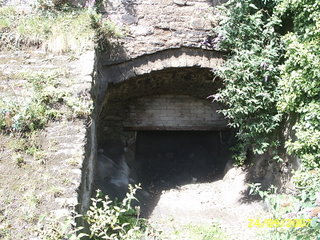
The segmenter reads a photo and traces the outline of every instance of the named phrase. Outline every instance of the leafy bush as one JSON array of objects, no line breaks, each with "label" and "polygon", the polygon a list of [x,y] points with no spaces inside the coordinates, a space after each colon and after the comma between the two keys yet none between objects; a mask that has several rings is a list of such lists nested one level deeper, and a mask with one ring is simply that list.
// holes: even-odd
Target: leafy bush
[{"label": "leafy bush", "polygon": [[75,223],[76,218],[80,218],[83,216],[77,215],[73,216],[75,217],[69,216],[57,219],[53,217],[44,217],[39,221],[38,225],[37,234],[40,239],[45,240],[62,240],[66,239],[71,240],[78,240],[82,238],[86,234],[77,234],[77,232],[82,230],[84,228],[82,227],[76,227],[76,221]]},{"label": "leafy bush", "polygon": [[[139,208],[132,207],[132,201],[137,199],[134,196],[139,186],[133,186],[129,185],[129,191],[126,196],[121,202],[111,201],[108,196],[102,196],[103,194],[98,190],[95,198],[92,198],[92,203],[85,216],[77,215],[63,219],[45,218],[39,222],[38,236],[42,239],[50,240],[77,239],[84,237],[94,240],[136,240],[148,236],[155,240],[157,239],[159,233],[153,230],[148,224],[146,220],[139,217]],[[83,229],[83,227],[75,227],[76,218],[83,218],[88,223],[89,233],[80,233]]]},{"label": "leafy bush", "polygon": [[146,230],[147,226],[146,220],[139,217],[139,213],[138,208],[132,208],[132,201],[137,199],[134,196],[137,189],[141,188],[137,186],[133,187],[129,184],[129,191],[125,197],[122,202],[114,202],[109,199],[106,195],[104,199],[101,196],[101,192],[98,191],[96,197],[92,199],[92,205],[86,215],[86,219],[89,225],[90,233],[90,238],[97,240],[103,239],[116,240],[129,240],[140,239],[143,235]]},{"label": "leafy bush", "polygon": [[295,194],[277,194],[277,189],[273,187],[266,191],[260,190],[261,184],[252,184],[251,187],[250,193],[254,193],[259,194],[262,199],[266,202],[273,219],[311,219],[310,226],[301,228],[293,227],[276,228],[271,230],[267,235],[264,231],[263,239],[294,240],[300,240],[319,239],[320,235],[320,188],[319,184],[320,178],[320,169],[309,171],[299,171],[295,173],[294,178]]},{"label": "leafy bush", "polygon": [[275,1],[262,1],[246,0],[242,1],[230,0],[227,4],[220,8],[220,24],[215,30],[217,36],[218,49],[228,51],[231,53],[223,66],[216,73],[223,79],[225,86],[219,93],[213,96],[214,100],[221,102],[228,107],[221,111],[230,121],[231,126],[238,129],[238,136],[239,141],[236,158],[239,164],[245,160],[247,148],[252,148],[253,152],[257,154],[262,154],[270,148],[279,145],[275,134],[282,119],[281,113],[278,112],[276,105],[279,98],[278,84],[280,72],[279,66],[281,59],[283,48],[279,35],[276,30],[280,23],[280,19],[274,16],[272,10]]},{"label": "leafy bush", "polygon": [[22,77],[28,80],[34,90],[34,94],[28,99],[21,99],[17,98],[15,99],[9,98],[0,100],[0,129],[10,132],[21,133],[30,132],[43,128],[50,119],[54,119],[59,117],[59,113],[58,108],[64,93],[58,90],[55,85],[59,75],[39,73],[41,74],[26,74]]},{"label": "leafy bush", "polygon": [[[316,0],[301,1],[281,0],[246,0],[242,1],[230,0],[220,10],[220,24],[215,30],[217,35],[216,42],[218,48],[230,52],[227,60],[221,69],[216,72],[224,81],[226,87],[217,94],[212,96],[215,100],[223,103],[228,107],[221,112],[231,121],[231,126],[238,129],[237,135],[239,140],[237,160],[241,163],[246,157],[246,149],[252,149],[254,153],[259,154],[282,147],[284,139],[282,128],[284,122],[290,120],[293,127],[293,134],[287,134],[293,136],[284,144],[288,153],[296,156],[302,161],[301,169],[294,174],[295,193],[291,194],[278,194],[274,191],[260,191],[260,184],[252,186],[267,203],[274,218],[313,218],[310,227],[300,228],[282,228],[276,229],[266,238],[271,239],[320,239],[320,189],[319,185],[320,145],[320,22],[320,2]],[[276,151],[273,151],[276,160]]]},{"label": "leafy bush", "polygon": [[320,22],[319,18],[320,4],[317,0],[306,1],[274,0],[261,1],[251,0],[240,1],[230,0],[220,10],[220,25],[215,29],[217,48],[230,52],[227,61],[216,73],[225,81],[225,88],[212,97],[217,101],[224,103],[228,107],[221,112],[229,119],[231,126],[238,129],[237,135],[239,140],[237,160],[242,163],[246,156],[246,149],[252,149],[255,154],[262,154],[271,149],[277,149],[282,140],[280,134],[283,123],[287,118],[293,120],[295,139],[289,140],[286,144],[288,152],[296,155],[310,168],[318,167],[320,160],[320,120],[319,116],[320,76]]},{"label": "leafy bush", "polygon": [[281,75],[280,84],[282,96],[278,104],[279,109],[285,113],[293,116],[296,120],[294,127],[296,138],[291,140],[286,144],[290,153],[295,154],[303,161],[305,167],[312,168],[320,167],[320,72],[320,19],[319,15],[320,9],[320,2],[315,0],[305,1],[294,1],[282,0],[277,9],[283,15],[291,15],[293,23],[293,31],[282,38],[285,43],[286,59],[281,69]]}]

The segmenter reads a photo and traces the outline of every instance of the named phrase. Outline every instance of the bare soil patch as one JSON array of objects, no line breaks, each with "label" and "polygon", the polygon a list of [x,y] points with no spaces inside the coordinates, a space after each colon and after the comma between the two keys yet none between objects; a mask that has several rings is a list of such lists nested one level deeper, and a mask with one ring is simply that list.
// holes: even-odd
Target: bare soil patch
[{"label": "bare soil patch", "polygon": [[[243,240],[260,239],[256,234],[258,229],[248,227],[249,219],[255,219],[263,217],[267,214],[261,201],[244,201],[248,187],[245,180],[247,172],[240,168],[231,168],[222,179],[206,183],[193,183],[170,189],[158,192],[154,191],[152,195],[154,205],[150,213],[149,219],[152,225],[157,229],[162,231],[167,239],[181,239],[177,236],[177,232],[182,231],[189,226],[207,226],[219,224],[226,233],[226,239]],[[147,205],[151,203],[144,203]]]}]

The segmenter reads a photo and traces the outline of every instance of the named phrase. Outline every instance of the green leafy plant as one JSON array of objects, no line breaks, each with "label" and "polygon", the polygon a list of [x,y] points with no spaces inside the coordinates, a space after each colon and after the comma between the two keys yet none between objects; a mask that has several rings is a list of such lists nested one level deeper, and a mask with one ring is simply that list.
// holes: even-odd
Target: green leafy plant
[{"label": "green leafy plant", "polygon": [[23,133],[32,132],[43,128],[49,120],[59,118],[59,113],[58,108],[61,104],[62,98],[64,94],[57,90],[57,75],[45,74],[30,75],[26,74],[22,77],[26,79],[31,83],[35,93],[28,99],[12,99],[12,98],[0,100],[0,129],[10,132],[19,133]]},{"label": "green leafy plant", "polygon": [[319,1],[312,0],[308,1],[292,1],[282,0],[277,7],[280,14],[285,15],[290,14],[292,18],[293,30],[283,37],[283,42],[285,42],[286,60],[281,69],[281,79],[279,84],[281,88],[282,97],[278,103],[278,108],[285,113],[293,117],[295,120],[293,128],[295,132],[295,138],[291,138],[287,143],[287,147],[290,153],[298,156],[303,162],[305,167],[310,168],[317,168],[320,164],[320,69],[320,20],[319,15],[320,9],[320,5]]},{"label": "green leafy plant", "polygon": [[224,80],[225,86],[218,94],[212,96],[215,100],[224,104],[228,107],[221,111],[230,121],[230,125],[238,130],[239,143],[236,150],[236,158],[240,163],[244,161],[247,149],[251,149],[254,154],[262,154],[271,150],[276,160],[276,150],[284,145],[281,134],[284,122],[290,120],[293,125],[293,136],[285,145],[289,154],[295,154],[310,168],[318,167],[320,156],[320,121],[319,117],[320,73],[320,36],[319,31],[320,22],[319,17],[320,5],[318,1],[313,0],[307,1],[275,0],[261,1],[251,0],[239,1],[231,0],[219,9],[220,23],[215,29],[217,48],[230,53],[226,62],[216,73]]},{"label": "green leafy plant", "polygon": [[90,99],[87,95],[80,97],[73,96],[61,87],[60,81],[61,75],[55,72],[45,72],[41,73],[25,73],[21,74],[20,78],[27,80],[30,85],[31,96],[23,99],[10,97],[1,99],[0,102],[0,129],[9,133],[24,134],[27,138],[26,134],[31,132],[31,133],[44,128],[48,121],[52,120],[61,119],[63,116],[69,118],[85,118],[90,115],[92,108],[92,104]]},{"label": "green leafy plant", "polygon": [[[87,238],[94,240],[100,240],[104,239],[113,240],[139,240],[147,236],[154,240],[159,239],[159,232],[155,231],[147,222],[147,220],[139,217],[139,207],[132,207],[132,201],[136,201],[135,194],[140,187],[139,185],[133,186],[129,185],[129,191],[126,196],[121,202],[115,201],[111,201],[108,196],[104,196],[99,189],[96,194],[96,197],[91,199],[92,201],[90,208],[84,216],[73,214],[73,216],[69,216],[57,219],[58,218],[44,216],[39,220],[37,234],[41,239],[50,240],[59,240],[68,239],[73,240]],[[76,218],[82,218],[87,222],[89,234],[85,232],[83,227],[76,227]]]},{"label": "green leafy plant", "polygon": [[277,194],[277,189],[273,187],[267,190],[261,190],[261,184],[255,183],[250,185],[250,194],[258,194],[266,203],[270,212],[272,219],[311,219],[310,226],[298,228],[294,227],[290,228],[275,228],[270,230],[272,231],[263,234],[263,239],[295,240],[319,239],[320,235],[320,223],[319,219],[320,213],[320,189],[319,185],[320,177],[320,172],[318,168],[317,170],[305,171],[299,171],[294,174],[293,181],[295,188],[295,192],[292,194]]},{"label": "green leafy plant", "polygon": [[238,163],[243,163],[246,157],[247,149],[252,149],[255,154],[262,154],[279,145],[276,132],[282,119],[281,113],[278,112],[276,105],[279,98],[278,83],[280,72],[279,66],[282,54],[283,48],[280,37],[276,30],[280,23],[280,19],[273,15],[272,9],[275,1],[260,1],[248,0],[242,1],[230,0],[227,4],[220,8],[220,24],[215,30],[217,36],[217,48],[231,53],[225,63],[216,73],[223,79],[225,87],[221,89],[219,93],[212,96],[214,100],[225,104],[227,108],[221,111],[230,121],[230,125],[238,130],[237,136],[239,143],[235,150],[236,154],[235,157]]},{"label": "green leafy plant", "polygon": [[129,191],[124,199],[120,202],[114,202],[110,200],[108,196],[101,198],[101,192],[97,191],[96,198],[92,198],[92,205],[86,215],[86,219],[89,225],[90,233],[90,238],[98,240],[102,239],[119,240],[123,240],[127,239],[129,240],[140,239],[146,229],[147,225],[146,220],[139,217],[139,212],[138,208],[132,207],[132,201],[137,200],[134,196],[139,186],[134,186],[129,185]]},{"label": "green leafy plant", "polygon": [[[251,0],[238,1],[230,0],[220,10],[220,25],[215,29],[217,48],[229,52],[226,63],[216,73],[224,80],[225,86],[218,94],[212,96],[215,100],[223,103],[227,108],[221,112],[230,120],[230,125],[238,130],[239,143],[236,150],[236,159],[239,163],[243,163],[247,156],[247,149],[252,150],[254,154],[260,154],[267,153],[276,160],[281,160],[277,155],[278,150],[284,146],[287,154],[295,155],[301,162],[301,169],[294,174],[295,193],[289,194],[277,194],[273,191],[262,191],[260,183],[252,185],[252,191],[257,193],[267,202],[273,217],[281,217],[312,218],[311,227],[286,229],[274,229],[267,239],[320,239],[319,231],[320,193],[319,185],[320,143],[320,80],[320,20],[319,16],[320,8],[320,2],[315,0],[302,1],[280,0],[267,0],[263,1]],[[287,129],[284,124],[289,124],[293,129]]]},{"label": "green leafy plant", "polygon": [[75,215],[73,216],[68,216],[61,218],[57,218],[44,216],[40,218],[38,225],[37,234],[40,238],[40,239],[47,240],[62,240],[66,239],[71,240],[78,240],[87,235],[82,233],[76,234],[84,228],[82,227],[77,227],[76,224],[76,219],[83,217],[80,215]]}]

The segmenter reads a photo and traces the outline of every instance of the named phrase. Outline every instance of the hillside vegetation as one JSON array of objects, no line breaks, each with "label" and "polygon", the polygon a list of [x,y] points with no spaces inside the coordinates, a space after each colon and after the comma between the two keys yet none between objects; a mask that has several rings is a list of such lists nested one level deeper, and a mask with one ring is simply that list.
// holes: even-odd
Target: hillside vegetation
[{"label": "hillside vegetation", "polygon": [[[291,195],[276,195],[274,191],[261,192],[259,183],[254,185],[254,189],[269,202],[273,212],[277,218],[299,218],[312,219],[310,227],[277,229],[268,239],[320,239],[320,187],[319,183],[320,175],[320,8],[320,2],[316,0],[266,0],[262,1],[250,0],[239,1],[231,0],[217,11],[220,15],[219,26],[215,29],[217,49],[229,52],[228,60],[216,73],[224,80],[225,86],[219,93],[213,96],[214,100],[225,104],[229,107],[221,112],[230,119],[232,127],[238,130],[237,136],[239,143],[235,150],[235,158],[239,164],[243,164],[247,159],[248,153],[253,153],[255,156],[265,154],[270,157],[269,162],[275,161],[281,166],[289,166],[291,158],[286,157],[290,155],[298,158],[301,164],[300,170],[294,173],[293,180],[295,188]],[[284,208],[281,204],[281,198],[287,200]]]}]

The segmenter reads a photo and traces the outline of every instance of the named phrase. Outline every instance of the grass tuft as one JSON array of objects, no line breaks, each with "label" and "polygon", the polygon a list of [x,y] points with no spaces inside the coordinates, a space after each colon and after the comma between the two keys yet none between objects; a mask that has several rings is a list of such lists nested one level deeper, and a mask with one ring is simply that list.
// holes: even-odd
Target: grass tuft
[{"label": "grass tuft", "polygon": [[79,52],[93,46],[95,32],[91,25],[92,15],[98,15],[95,17],[99,19],[99,15],[86,9],[85,10],[81,9],[63,12],[52,12],[48,11],[31,13],[27,13],[16,10],[14,7],[0,7],[0,48],[15,49],[19,49],[25,47],[40,47],[48,51],[56,53],[61,53],[73,51]]}]

